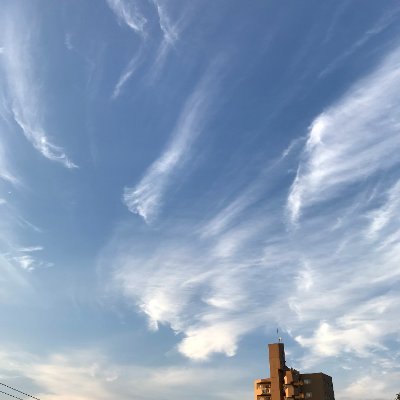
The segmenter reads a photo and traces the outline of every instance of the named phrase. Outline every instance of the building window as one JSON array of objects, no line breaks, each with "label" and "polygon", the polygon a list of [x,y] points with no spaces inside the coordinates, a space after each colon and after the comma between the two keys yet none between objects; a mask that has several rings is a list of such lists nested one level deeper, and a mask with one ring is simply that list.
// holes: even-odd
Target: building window
[{"label": "building window", "polygon": [[308,379],[304,379],[304,384],[311,384],[311,379],[310,379],[306,378]]},{"label": "building window", "polygon": [[312,397],[312,393],[310,392],[306,392],[305,394],[305,398],[309,399],[310,398]]}]

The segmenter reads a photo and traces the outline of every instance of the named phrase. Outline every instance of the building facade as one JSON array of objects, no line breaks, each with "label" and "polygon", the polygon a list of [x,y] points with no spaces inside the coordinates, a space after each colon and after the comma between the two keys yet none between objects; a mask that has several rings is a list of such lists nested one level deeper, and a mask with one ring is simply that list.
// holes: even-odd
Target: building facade
[{"label": "building facade", "polygon": [[324,373],[314,373],[302,374],[298,371],[292,368],[286,367],[284,344],[282,343],[268,344],[269,352],[270,378],[259,379],[254,382],[254,400],[299,400],[303,399],[316,400],[334,400],[334,394],[332,378]]}]

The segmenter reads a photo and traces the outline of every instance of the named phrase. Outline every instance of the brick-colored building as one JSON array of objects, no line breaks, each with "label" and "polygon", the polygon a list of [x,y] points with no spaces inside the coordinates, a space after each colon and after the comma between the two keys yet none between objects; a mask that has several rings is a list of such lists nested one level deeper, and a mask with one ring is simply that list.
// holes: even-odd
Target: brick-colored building
[{"label": "brick-colored building", "polygon": [[314,373],[302,374],[298,371],[292,368],[286,367],[284,344],[282,343],[268,344],[269,352],[270,378],[259,379],[254,382],[254,400],[298,400],[302,399],[319,400],[334,400],[334,394],[332,378],[324,373]]}]

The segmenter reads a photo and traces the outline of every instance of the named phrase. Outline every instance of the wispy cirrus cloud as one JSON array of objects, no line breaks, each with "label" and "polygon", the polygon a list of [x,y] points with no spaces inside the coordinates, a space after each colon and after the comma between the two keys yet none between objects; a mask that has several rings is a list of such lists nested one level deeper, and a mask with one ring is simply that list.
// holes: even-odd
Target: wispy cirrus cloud
[{"label": "wispy cirrus cloud", "polygon": [[152,0],[158,14],[160,28],[163,33],[163,37],[165,41],[171,45],[173,45],[178,38],[179,37],[179,33],[177,25],[172,23],[166,9],[164,2],[161,0]]},{"label": "wispy cirrus cloud", "polygon": [[[343,398],[350,399],[368,397],[374,400],[389,397],[393,397],[393,394],[398,392],[396,385],[400,378],[400,372],[395,370],[395,369],[387,373],[383,373],[379,371],[368,371],[368,375],[364,374],[354,381],[344,390],[338,394]],[[372,391],[368,384],[371,380],[375,380],[376,382]]]},{"label": "wispy cirrus cloud", "polygon": [[[124,0],[106,0],[108,5],[116,16],[120,25],[126,25],[144,40],[147,36],[146,26],[148,22],[147,18],[140,12],[136,2]],[[114,100],[119,97],[122,92],[123,88],[131,78],[138,67],[143,60],[143,50],[142,46],[137,53],[133,56],[120,75],[117,82],[114,87],[111,99]]]},{"label": "wispy cirrus cloud", "polygon": [[[303,156],[303,160],[300,164],[296,179],[291,188],[287,204],[290,216],[292,222],[296,222],[300,216],[302,211],[315,204],[339,194],[352,183],[358,182],[381,170],[386,170],[397,164],[399,160],[397,153],[400,144],[399,117],[400,107],[397,94],[400,87],[400,52],[396,49],[381,65],[377,70],[354,86],[335,104],[327,109],[316,118],[311,125]],[[362,135],[354,134],[362,131]]]},{"label": "wispy cirrus cloud", "polygon": [[31,232],[38,233],[40,230],[24,218],[21,209],[16,204],[16,199],[23,189],[26,189],[25,184],[19,176],[14,172],[7,159],[6,152],[2,153],[3,148],[1,140],[0,143],[0,197],[0,229],[0,248],[1,258],[0,267],[2,274],[4,283],[7,282],[4,286],[4,292],[6,293],[13,287],[27,286],[26,280],[21,270],[30,271],[40,267],[49,266],[50,264],[43,261],[33,253],[43,250],[43,246],[24,246],[20,244],[27,241],[23,239],[24,233]]},{"label": "wispy cirrus cloud", "polygon": [[173,22],[169,16],[165,2],[162,0],[151,0],[157,10],[159,26],[162,33],[162,38],[155,55],[155,59],[149,74],[150,81],[153,82],[157,79],[165,63],[170,52],[176,45],[184,28],[185,24],[187,24],[187,19],[185,15],[182,15],[178,20]]},{"label": "wispy cirrus cloud", "polygon": [[32,271],[39,268],[47,268],[53,266],[53,264],[42,260],[35,254],[33,254],[45,249],[41,246],[31,246],[29,247],[25,247],[14,249],[13,253],[8,257],[11,261],[22,269],[28,271]]},{"label": "wispy cirrus cloud", "polygon": [[[115,243],[123,243],[123,251],[116,251],[112,244],[102,253],[101,266],[113,264],[111,287],[115,288],[138,307],[148,318],[150,327],[154,330],[161,324],[169,325],[174,331],[181,333],[185,336],[177,346],[179,352],[189,358],[199,361],[207,360],[215,353],[223,353],[231,357],[236,353],[238,341],[247,333],[271,319],[272,313],[259,303],[266,300],[265,295],[254,300],[253,295],[260,290],[257,284],[258,275],[265,273],[271,267],[263,263],[263,247],[250,245],[255,238],[265,234],[272,225],[257,215],[254,219],[250,219],[243,224],[225,229],[223,234],[203,238],[196,226],[179,227],[176,233],[172,227],[168,227],[168,240],[163,237],[148,237],[144,248],[129,246],[136,240],[124,234],[125,238],[117,237]],[[152,254],[147,253],[146,248],[152,248]],[[251,293],[246,289],[253,288]]]},{"label": "wispy cirrus cloud", "polygon": [[31,255],[31,251],[21,251],[24,250],[30,250],[20,245],[21,240],[20,234],[23,230],[19,225],[19,212],[13,205],[8,194],[8,199],[0,202],[0,279],[1,285],[0,294],[0,298],[3,304],[6,304],[20,301],[21,292],[25,294],[30,291],[31,287],[26,272],[35,268],[41,262],[38,258]]},{"label": "wispy cirrus cloud", "polygon": [[114,100],[119,97],[122,92],[123,88],[125,85],[129,80],[137,69],[142,61],[142,52],[140,49],[137,54],[132,58],[128,64],[124,69],[118,80],[118,81],[115,86],[112,94],[111,99]]},{"label": "wispy cirrus cloud", "polygon": [[[134,364],[124,365],[114,361],[97,349],[89,348],[72,349],[68,352],[56,352],[43,356],[21,351],[0,350],[1,372],[5,374],[3,380],[11,386],[20,388],[44,400],[89,400],[95,398],[103,400],[107,400],[114,397],[147,399],[151,391],[151,396],[180,399],[184,399],[188,396],[185,390],[189,385],[195,392],[206,386],[212,389],[211,399],[227,399],[244,394],[237,382],[241,380],[243,372],[236,368],[206,368],[190,365],[185,366],[149,367]],[[220,385],[223,375],[225,382],[229,382],[229,389]]]},{"label": "wispy cirrus cloud", "polygon": [[[400,200],[400,181],[398,181],[389,188],[385,194],[385,199],[382,205],[378,208],[374,210],[369,213],[369,217],[371,221],[368,231],[368,233],[371,237],[375,237],[386,228],[391,228],[396,227],[399,222]],[[386,232],[386,237],[389,237],[388,232]]]},{"label": "wispy cirrus cloud", "polygon": [[70,51],[74,50],[74,47],[72,41],[72,34],[70,33],[66,33],[65,36],[64,43],[67,49]]},{"label": "wispy cirrus cloud", "polygon": [[42,251],[44,248],[41,246],[31,246],[29,247],[23,247],[18,250],[21,252],[22,252],[26,253]]},{"label": "wispy cirrus cloud", "polygon": [[7,151],[5,147],[2,142],[1,140],[0,143],[0,178],[16,187],[21,185],[21,179],[19,178],[10,164],[8,160],[7,153]]},{"label": "wispy cirrus cloud", "polygon": [[[147,58],[151,59],[151,65],[147,74],[148,81],[153,84],[158,78],[170,51],[174,48],[184,26],[187,22],[184,16],[173,22],[169,16],[166,3],[161,0],[149,0],[149,2],[156,10],[158,19],[157,23],[152,23],[158,27],[157,34],[146,28],[147,24],[152,22],[150,17],[144,15],[140,12],[136,3],[123,0],[107,0],[108,5],[117,17],[120,24],[129,26],[135,33],[140,34],[141,42],[141,46],[138,52],[132,58],[119,77],[111,96],[113,100],[119,97],[123,88],[132,77],[140,64],[145,62]],[[153,50],[151,44],[147,39],[149,34],[152,34],[151,40],[159,43]],[[161,39],[158,38],[161,33]]]},{"label": "wispy cirrus cloud", "polygon": [[[399,339],[396,321],[400,318],[399,295],[395,289],[400,281],[400,226],[396,215],[399,174],[396,168],[400,146],[398,113],[400,105],[396,94],[400,83],[399,52],[395,49],[374,72],[354,85],[334,104],[314,120],[306,141],[299,140],[272,165],[262,166],[263,173],[247,182],[227,204],[217,197],[213,203],[226,206],[206,210],[207,217],[160,227],[156,237],[122,235],[118,233],[101,258],[101,265],[113,265],[110,282],[114,289],[147,316],[152,330],[164,323],[182,335],[176,345],[181,354],[194,360],[206,360],[216,353],[234,355],[241,339],[252,331],[266,327],[272,330],[279,326],[296,340],[308,356],[308,367],[322,359],[332,357],[343,359],[350,354],[354,358],[373,359],[379,353],[383,366],[389,358],[385,343]],[[155,216],[174,170],[184,161],[190,139],[180,136],[200,117],[197,95],[192,95],[185,108],[170,145],[135,188],[127,189],[125,200],[130,209],[147,219]],[[274,191],[266,184],[269,176],[276,181],[289,183]],[[297,175],[294,183],[288,163],[297,165]],[[287,229],[287,210],[297,228]],[[344,198],[339,196],[355,182]],[[342,202],[329,202],[340,197]]]},{"label": "wispy cirrus cloud", "polygon": [[136,33],[142,36],[146,35],[145,27],[147,22],[147,20],[143,14],[139,10],[137,5],[135,1],[119,0],[107,0],[108,5],[118,18],[119,23],[127,26]]},{"label": "wispy cirrus cloud", "polygon": [[162,204],[164,195],[171,183],[172,178],[179,168],[189,159],[192,145],[204,129],[208,121],[214,94],[216,89],[216,72],[210,70],[206,74],[200,81],[186,101],[181,112],[176,125],[171,135],[170,141],[163,153],[148,169],[141,181],[135,187],[127,187],[124,189],[123,200],[130,211],[139,215],[147,222],[151,222],[157,215]]},{"label": "wispy cirrus cloud", "polygon": [[[388,28],[395,23],[397,18],[400,11],[400,8],[395,8],[388,12],[384,13],[370,29],[363,33],[359,40],[358,40],[347,50],[342,54],[334,60],[326,67],[320,72],[319,77],[323,77],[331,73],[345,60],[352,55],[358,51],[364,46],[372,39],[383,32]],[[331,28],[330,31],[334,31]]]},{"label": "wispy cirrus cloud", "polygon": [[380,343],[380,338],[384,335],[396,333],[396,329],[395,324],[390,324],[386,317],[380,318],[381,314],[392,313],[399,305],[399,299],[393,296],[381,296],[368,301],[364,304],[358,305],[355,309],[348,312],[341,318],[337,318],[335,322],[321,321],[318,327],[310,338],[305,338],[301,335],[297,336],[296,340],[303,346],[309,347],[312,352],[319,356],[335,356],[341,353],[355,353],[361,356],[367,356],[370,350],[375,351],[383,347]]},{"label": "wispy cirrus cloud", "polygon": [[76,168],[75,164],[69,159],[61,147],[51,142],[44,128],[45,106],[45,100],[43,99],[42,80],[38,73],[38,61],[34,57],[34,35],[31,29],[32,24],[23,23],[25,16],[16,8],[9,7],[2,20],[2,43],[4,47],[0,60],[3,68],[7,93],[7,111],[32,145],[47,159],[58,162],[68,168]]},{"label": "wispy cirrus cloud", "polygon": [[304,142],[304,138],[292,140],[286,149],[282,152],[280,156],[274,159],[270,160],[266,166],[262,166],[259,173],[249,181],[240,189],[238,194],[231,199],[200,228],[199,234],[204,238],[223,235],[225,231],[229,231],[232,226],[234,226],[238,219],[252,206],[260,200],[263,196],[269,190],[272,183],[281,177],[282,170],[286,168],[289,169],[291,164],[293,164],[296,157]]},{"label": "wispy cirrus cloud", "polygon": [[20,244],[24,242],[22,237],[24,233],[34,230],[31,224],[20,216],[20,211],[11,204],[5,201],[0,212],[0,216],[3,220],[0,224],[0,249],[2,255],[9,265],[16,269],[21,269],[27,271],[33,271],[34,269],[53,266],[51,263],[43,261],[38,253],[44,250],[43,246],[23,246]]}]

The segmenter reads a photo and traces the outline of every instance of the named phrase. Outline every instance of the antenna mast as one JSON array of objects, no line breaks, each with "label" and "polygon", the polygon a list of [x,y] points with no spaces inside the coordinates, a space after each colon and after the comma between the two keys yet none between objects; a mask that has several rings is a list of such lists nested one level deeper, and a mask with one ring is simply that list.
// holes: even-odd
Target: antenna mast
[{"label": "antenna mast", "polygon": [[279,328],[277,328],[277,333],[278,343],[282,343],[282,337],[279,336]]}]

